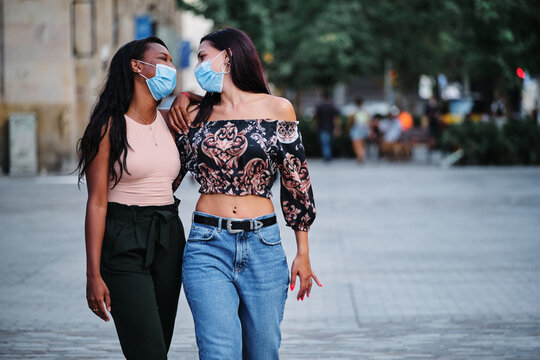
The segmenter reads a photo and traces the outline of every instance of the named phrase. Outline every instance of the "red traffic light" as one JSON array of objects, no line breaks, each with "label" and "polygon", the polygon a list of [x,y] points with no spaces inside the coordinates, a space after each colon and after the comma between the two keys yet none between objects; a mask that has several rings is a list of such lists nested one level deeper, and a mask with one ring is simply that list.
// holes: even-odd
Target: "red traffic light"
[{"label": "red traffic light", "polygon": [[516,70],[516,72],[517,76],[521,78],[522,79],[526,78],[525,77],[525,73],[523,69],[519,67]]}]

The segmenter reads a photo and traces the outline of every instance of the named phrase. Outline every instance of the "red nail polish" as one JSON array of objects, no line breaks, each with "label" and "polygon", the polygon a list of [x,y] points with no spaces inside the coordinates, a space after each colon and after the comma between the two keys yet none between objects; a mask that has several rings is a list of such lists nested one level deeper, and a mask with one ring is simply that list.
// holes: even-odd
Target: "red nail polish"
[{"label": "red nail polish", "polygon": [[308,299],[309,298],[309,294],[307,294]]},{"label": "red nail polish", "polygon": [[290,286],[292,292],[294,289],[294,284],[292,284]]}]

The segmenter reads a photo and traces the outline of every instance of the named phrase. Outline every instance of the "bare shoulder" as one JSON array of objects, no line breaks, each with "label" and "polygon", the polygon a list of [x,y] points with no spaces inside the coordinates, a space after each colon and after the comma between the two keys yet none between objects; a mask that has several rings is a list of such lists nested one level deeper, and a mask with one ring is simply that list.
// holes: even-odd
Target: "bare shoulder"
[{"label": "bare shoulder", "polygon": [[296,121],[296,114],[293,106],[290,101],[282,97],[275,96],[271,95],[266,95],[265,101],[268,107],[269,113],[272,114],[272,118],[279,120],[292,121]]},{"label": "bare shoulder", "polygon": [[103,125],[101,128],[101,134],[102,138],[101,140],[100,147],[103,145],[109,147],[110,143],[109,137],[110,129],[111,128],[113,119],[112,117],[113,116],[109,117],[108,123]]}]

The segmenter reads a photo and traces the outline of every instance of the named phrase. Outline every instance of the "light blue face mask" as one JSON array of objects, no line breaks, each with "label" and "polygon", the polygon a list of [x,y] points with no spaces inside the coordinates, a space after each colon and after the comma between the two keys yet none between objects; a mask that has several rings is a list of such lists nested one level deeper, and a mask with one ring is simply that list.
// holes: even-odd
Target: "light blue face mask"
[{"label": "light blue face mask", "polygon": [[174,68],[161,64],[154,65],[140,60],[135,60],[139,62],[156,68],[155,76],[151,78],[148,78],[139,72],[139,75],[143,76],[146,80],[147,85],[153,97],[156,101],[160,100],[166,97],[172,93],[176,86],[176,76],[177,72]]},{"label": "light blue face mask", "polygon": [[196,67],[194,71],[197,81],[203,90],[214,93],[221,93],[223,85],[224,75],[230,72],[217,72],[212,69],[211,64],[214,60],[222,54],[226,50],[223,50],[215,57],[211,60],[206,60]]}]

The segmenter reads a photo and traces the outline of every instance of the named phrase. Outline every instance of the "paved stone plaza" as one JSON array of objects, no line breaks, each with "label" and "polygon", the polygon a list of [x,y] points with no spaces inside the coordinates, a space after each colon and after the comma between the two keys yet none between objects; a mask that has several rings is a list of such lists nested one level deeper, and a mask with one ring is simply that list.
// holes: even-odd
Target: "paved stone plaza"
[{"label": "paved stone plaza", "polygon": [[[339,161],[327,166],[315,159],[310,165],[319,217],[310,231],[312,265],[325,287],[313,290],[311,298],[299,303],[290,295],[283,324],[282,359],[540,359],[540,168],[463,168],[441,169],[436,167],[390,164],[358,166],[352,161]],[[85,263],[83,229],[86,190],[78,190],[73,176],[60,177],[51,176],[32,178],[0,178],[0,359],[122,359],[113,324],[102,322],[87,309],[85,297]],[[191,316],[182,296],[170,359],[197,359]],[[177,194],[182,199],[181,218],[187,224],[197,196],[197,185],[185,180]],[[295,253],[294,233],[283,226],[282,233],[287,254],[291,262]]]}]

